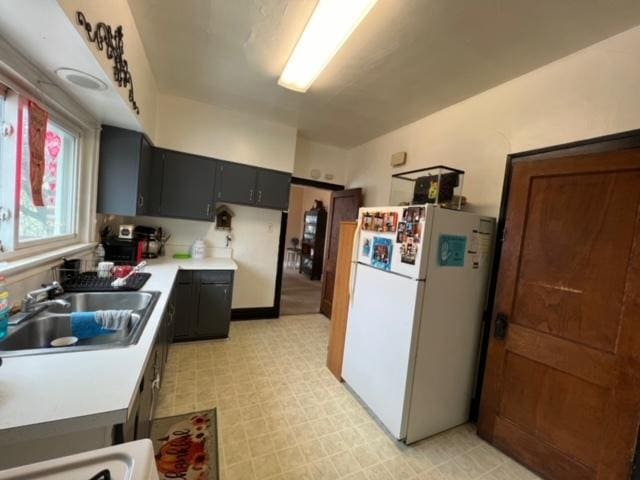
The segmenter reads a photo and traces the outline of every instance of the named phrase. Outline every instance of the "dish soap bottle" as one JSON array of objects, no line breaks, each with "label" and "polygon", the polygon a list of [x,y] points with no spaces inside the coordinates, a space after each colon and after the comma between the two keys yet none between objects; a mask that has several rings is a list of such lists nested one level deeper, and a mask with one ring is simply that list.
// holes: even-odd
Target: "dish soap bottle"
[{"label": "dish soap bottle", "polygon": [[94,251],[95,267],[96,265],[96,269],[100,263],[104,261],[106,253],[104,248],[102,244],[101,243],[96,246],[96,247]]},{"label": "dish soap bottle", "polygon": [[6,286],[6,282],[5,277],[0,277],[0,339],[4,338],[7,333],[8,324],[10,312],[9,297],[9,293]]}]

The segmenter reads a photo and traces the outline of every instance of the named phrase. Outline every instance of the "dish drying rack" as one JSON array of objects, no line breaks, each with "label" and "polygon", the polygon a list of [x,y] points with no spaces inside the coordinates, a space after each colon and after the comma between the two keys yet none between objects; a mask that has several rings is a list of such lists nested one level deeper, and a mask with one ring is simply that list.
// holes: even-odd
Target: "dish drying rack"
[{"label": "dish drying rack", "polygon": [[[70,260],[65,259],[62,265],[53,267],[53,279],[59,282],[65,292],[99,292],[122,291],[135,291],[140,290],[151,276],[151,273],[139,272],[132,275],[126,280],[125,286],[117,287],[113,287],[112,283],[117,277],[110,273],[107,277],[98,276],[96,262],[92,260],[80,260],[76,259]],[[117,266],[130,265],[126,262],[112,262]]]}]

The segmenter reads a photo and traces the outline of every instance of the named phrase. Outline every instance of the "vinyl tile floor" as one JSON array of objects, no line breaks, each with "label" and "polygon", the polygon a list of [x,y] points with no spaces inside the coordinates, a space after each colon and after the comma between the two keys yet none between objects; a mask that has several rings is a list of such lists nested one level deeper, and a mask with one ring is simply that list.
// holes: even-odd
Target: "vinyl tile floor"
[{"label": "vinyl tile floor", "polygon": [[471,424],[464,425],[409,446],[393,440],[378,424],[345,387],[334,378],[325,367],[329,323],[325,317],[315,314],[288,316],[273,320],[232,322],[229,340],[175,344],[171,348],[156,415],[160,417],[182,414],[214,407],[218,408],[221,473],[222,480],[333,480],[338,479],[361,480],[531,480],[539,478],[480,439]]}]

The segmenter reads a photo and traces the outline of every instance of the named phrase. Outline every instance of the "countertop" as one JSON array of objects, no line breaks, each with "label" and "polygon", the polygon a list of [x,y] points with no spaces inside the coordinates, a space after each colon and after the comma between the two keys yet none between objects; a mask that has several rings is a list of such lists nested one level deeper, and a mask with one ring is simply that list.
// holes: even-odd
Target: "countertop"
[{"label": "countertop", "polygon": [[91,351],[4,358],[0,371],[0,446],[8,443],[93,428],[106,427],[125,422],[164,313],[169,295],[179,269],[236,270],[238,265],[230,258],[206,258],[202,260],[179,260],[165,257],[149,261],[145,271],[153,274],[141,290],[162,292],[137,344],[126,347]]}]

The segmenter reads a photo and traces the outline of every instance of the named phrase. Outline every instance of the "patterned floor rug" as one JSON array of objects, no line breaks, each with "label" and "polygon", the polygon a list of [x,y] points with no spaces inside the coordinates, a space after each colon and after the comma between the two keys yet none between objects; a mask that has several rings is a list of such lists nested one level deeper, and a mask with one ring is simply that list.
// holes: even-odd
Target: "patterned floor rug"
[{"label": "patterned floor rug", "polygon": [[191,480],[219,480],[219,473],[217,423],[216,409],[169,417],[154,419],[152,423],[151,438],[153,442],[158,473],[160,480],[178,479]]}]

